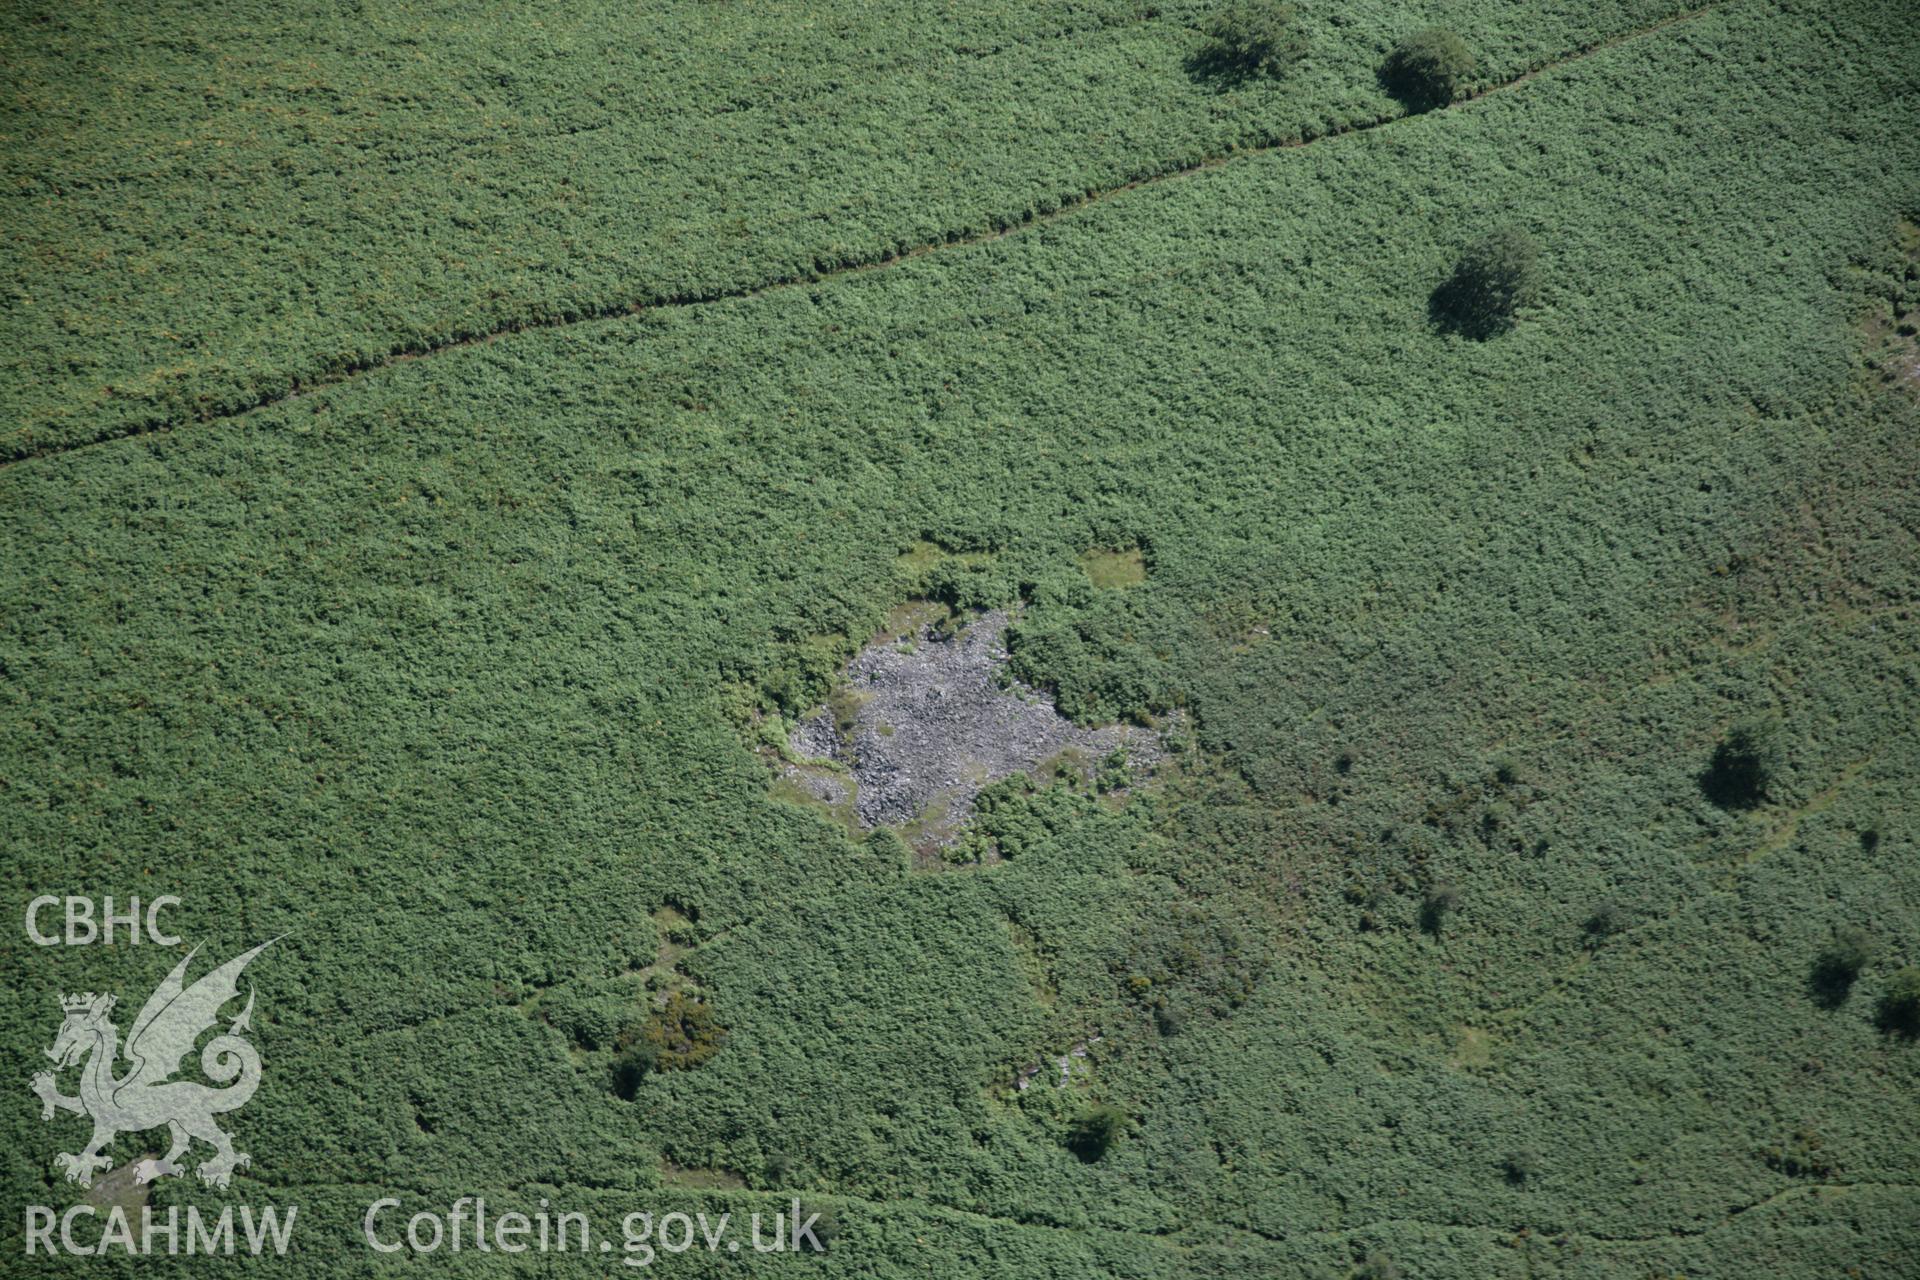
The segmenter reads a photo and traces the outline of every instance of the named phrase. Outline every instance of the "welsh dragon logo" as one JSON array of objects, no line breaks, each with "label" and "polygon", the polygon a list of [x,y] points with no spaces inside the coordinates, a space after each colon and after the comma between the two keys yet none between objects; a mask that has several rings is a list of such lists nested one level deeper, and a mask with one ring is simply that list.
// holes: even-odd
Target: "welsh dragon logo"
[{"label": "welsh dragon logo", "polygon": [[30,1085],[42,1103],[42,1120],[52,1120],[57,1109],[91,1116],[94,1135],[80,1154],[60,1153],[52,1161],[70,1181],[89,1187],[95,1172],[111,1168],[114,1161],[103,1152],[117,1134],[168,1126],[172,1144],[162,1160],[142,1159],[135,1167],[136,1184],[184,1172],[181,1162],[195,1138],[215,1149],[197,1165],[198,1177],[214,1187],[227,1188],[233,1171],[251,1161],[214,1122],[216,1116],[239,1109],[253,1096],[262,1074],[259,1053],[241,1034],[249,1030],[254,996],[250,987],[245,1008],[200,1051],[201,1070],[219,1087],[173,1078],[201,1035],[216,1025],[221,1008],[237,996],[240,973],[271,941],[235,957],[187,986],[183,978],[198,948],[189,952],[149,997],[134,1021],[123,1050],[128,1064],[124,1074],[116,1074],[120,1036],[110,1017],[117,998],[89,993],[61,998],[64,1022],[47,1055],[61,1071],[83,1062],[77,1098],[59,1093],[54,1072],[37,1072]]}]

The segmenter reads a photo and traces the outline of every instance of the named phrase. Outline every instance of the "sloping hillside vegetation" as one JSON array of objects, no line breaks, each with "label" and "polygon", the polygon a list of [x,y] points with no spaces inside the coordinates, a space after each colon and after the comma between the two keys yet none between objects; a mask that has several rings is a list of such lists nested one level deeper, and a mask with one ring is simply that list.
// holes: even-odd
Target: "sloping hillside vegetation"
[{"label": "sloping hillside vegetation", "polygon": [[[4,122],[4,259],[12,342],[0,366],[0,390],[15,407],[0,426],[0,458],[220,415],[381,360],[503,331],[752,290],[1019,224],[1127,180],[1401,113],[1372,75],[1379,53],[1428,6],[1377,0],[1315,23],[1313,56],[1286,79],[1232,85],[1190,69],[1210,7],[1195,0],[885,5],[699,2],[675,5],[541,3],[505,13],[465,5],[147,4],[77,12],[33,4],[0,32],[0,57],[13,69]],[[1447,16],[1481,51],[1489,84],[1670,13],[1676,1],[1461,0]]]}]

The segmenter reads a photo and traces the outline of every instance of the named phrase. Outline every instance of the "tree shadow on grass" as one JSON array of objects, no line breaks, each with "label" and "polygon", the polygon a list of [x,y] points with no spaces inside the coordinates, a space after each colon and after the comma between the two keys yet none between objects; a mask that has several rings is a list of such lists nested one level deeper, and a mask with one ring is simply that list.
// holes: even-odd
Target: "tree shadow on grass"
[{"label": "tree shadow on grass", "polygon": [[1883,1004],[1876,1017],[1876,1024],[1884,1035],[1910,1043],[1920,1040],[1920,1022],[1904,1020],[1902,1016],[1889,1011]]},{"label": "tree shadow on grass", "polygon": [[1856,980],[1855,973],[1824,958],[1815,961],[1807,979],[1807,995],[1820,1008],[1831,1011],[1842,1007],[1851,996]]},{"label": "tree shadow on grass", "polygon": [[1514,328],[1512,316],[1485,310],[1478,305],[1477,292],[1470,283],[1455,275],[1436,287],[1428,298],[1428,322],[1441,332],[1457,334],[1475,341],[1485,342]]},{"label": "tree shadow on grass", "polygon": [[1241,88],[1267,76],[1254,60],[1224,44],[1212,43],[1191,54],[1183,64],[1188,75],[1196,84],[1211,85],[1216,92],[1225,93]]},{"label": "tree shadow on grass", "polygon": [[1401,104],[1410,114],[1423,114],[1450,105],[1454,99],[1451,90],[1443,94],[1417,78],[1396,66],[1389,64],[1379,68],[1376,73],[1376,80],[1380,88],[1390,97]]},{"label": "tree shadow on grass", "polygon": [[1883,1033],[1910,1042],[1920,1039],[1920,969],[1909,967],[1895,974],[1889,983],[1876,1008],[1876,1023]]},{"label": "tree shadow on grass", "polygon": [[1710,802],[1727,811],[1755,810],[1767,801],[1770,782],[1780,759],[1780,729],[1777,722],[1769,718],[1757,718],[1740,722],[1731,728],[1698,778],[1701,791]]},{"label": "tree shadow on grass", "polygon": [[1765,801],[1766,773],[1754,761],[1737,753],[1730,753],[1723,747],[1699,776],[1698,784],[1703,795],[1716,806],[1726,811],[1744,811],[1758,808]]}]

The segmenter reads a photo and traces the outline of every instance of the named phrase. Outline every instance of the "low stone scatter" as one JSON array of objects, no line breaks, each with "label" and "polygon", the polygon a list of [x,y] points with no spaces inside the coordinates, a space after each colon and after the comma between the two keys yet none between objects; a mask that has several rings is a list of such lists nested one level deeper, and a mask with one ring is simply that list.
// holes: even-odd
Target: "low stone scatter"
[{"label": "low stone scatter", "polygon": [[[885,637],[862,650],[848,665],[844,693],[806,718],[790,733],[789,744],[796,756],[843,764],[852,775],[854,815],[862,827],[918,825],[922,847],[949,843],[970,813],[973,800],[985,785],[1074,752],[1089,766],[1124,747],[1132,769],[1151,768],[1165,756],[1159,732],[1131,725],[1080,727],[1059,713],[1049,695],[1013,679],[1006,671],[1005,635],[1012,616],[1004,609],[981,614],[951,636],[925,626],[906,637]],[[802,784],[831,804],[844,794],[824,773],[801,770]]]},{"label": "low stone scatter", "polygon": [[[854,789],[851,778],[839,772],[823,768],[788,762],[781,766],[781,775],[808,798],[816,803],[832,808],[848,805],[852,798]],[[825,758],[815,754],[814,759]]]},{"label": "low stone scatter", "polygon": [[[1067,1053],[1049,1060],[1058,1072],[1056,1087],[1064,1088],[1071,1082],[1077,1066],[1084,1072],[1084,1063],[1090,1047],[1101,1042],[1104,1036],[1095,1035],[1072,1046]],[[1019,1091],[1027,1090],[1050,1064],[1047,1060],[1031,1065],[1019,1071],[1015,1078],[1015,1088]]]}]

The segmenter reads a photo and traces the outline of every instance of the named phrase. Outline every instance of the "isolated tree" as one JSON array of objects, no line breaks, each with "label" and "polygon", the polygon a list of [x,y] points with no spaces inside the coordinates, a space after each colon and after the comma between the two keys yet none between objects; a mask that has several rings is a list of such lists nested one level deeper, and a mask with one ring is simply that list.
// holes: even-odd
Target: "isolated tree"
[{"label": "isolated tree", "polygon": [[1086,1164],[1096,1162],[1104,1156],[1124,1128],[1126,1119],[1125,1114],[1117,1108],[1110,1105],[1101,1104],[1091,1107],[1075,1120],[1068,1133],[1066,1145],[1073,1154]]},{"label": "isolated tree", "polygon": [[1883,1029],[1911,1038],[1920,1036],[1920,967],[1909,966],[1900,970],[1892,976],[1879,1003],[1878,1020]]},{"label": "isolated tree", "polygon": [[1623,907],[1613,899],[1606,899],[1596,904],[1583,924],[1589,947],[1597,947],[1605,938],[1623,931],[1629,926],[1629,919]]},{"label": "isolated tree", "polygon": [[1845,1001],[1859,975],[1871,960],[1875,949],[1872,937],[1863,930],[1852,927],[1844,927],[1836,930],[1832,938],[1815,958],[1809,983],[1816,999],[1829,1007],[1837,1006]]},{"label": "isolated tree", "polygon": [[1511,1152],[1503,1158],[1501,1167],[1510,1185],[1519,1186],[1535,1181],[1541,1173],[1541,1163],[1537,1154],[1529,1148],[1523,1148]]},{"label": "isolated tree", "polygon": [[1823,1150],[1824,1142],[1820,1135],[1809,1128],[1803,1127],[1796,1130],[1786,1141],[1764,1148],[1760,1153],[1767,1166],[1789,1177],[1812,1177],[1824,1180],[1832,1177],[1837,1167],[1831,1156]]},{"label": "isolated tree", "polygon": [[1739,722],[1729,730],[1700,778],[1702,791],[1712,803],[1724,809],[1753,809],[1763,802],[1781,756],[1779,724],[1771,719],[1754,718]]},{"label": "isolated tree", "polygon": [[1477,67],[1474,55],[1458,35],[1444,29],[1426,29],[1406,37],[1392,50],[1379,72],[1380,80],[1389,92],[1414,110],[1424,111],[1451,103]]},{"label": "isolated tree", "polygon": [[697,1068],[718,1052],[723,1045],[728,1031],[715,1020],[710,1005],[684,991],[673,991],[642,1023],[626,1028],[615,1041],[616,1056],[613,1065],[614,1092],[627,1100],[635,1097],[642,1079],[649,1073]]},{"label": "isolated tree", "polygon": [[1538,286],[1537,246],[1530,235],[1518,227],[1505,227],[1472,245],[1457,263],[1451,276],[1436,289],[1430,299],[1430,315],[1440,327],[1483,341],[1511,327],[1516,311],[1535,300]]},{"label": "isolated tree", "polygon": [[1437,937],[1440,933],[1448,916],[1458,907],[1459,893],[1451,884],[1439,883],[1430,888],[1424,898],[1419,915],[1420,926],[1423,931]]},{"label": "isolated tree", "polygon": [[1257,0],[1225,8],[1207,21],[1203,29],[1210,42],[1195,60],[1197,71],[1241,77],[1260,75],[1282,77],[1305,55],[1309,43],[1298,25],[1294,5],[1270,0]]},{"label": "isolated tree", "polygon": [[614,1093],[620,1098],[631,1101],[636,1097],[643,1079],[657,1067],[658,1049],[645,1041],[630,1039],[617,1050],[612,1066],[612,1085]]}]

